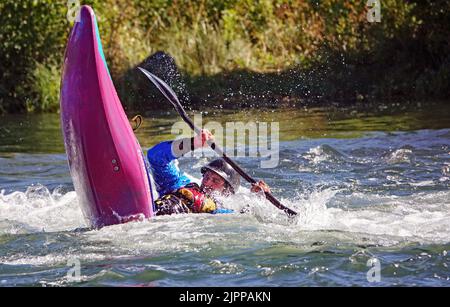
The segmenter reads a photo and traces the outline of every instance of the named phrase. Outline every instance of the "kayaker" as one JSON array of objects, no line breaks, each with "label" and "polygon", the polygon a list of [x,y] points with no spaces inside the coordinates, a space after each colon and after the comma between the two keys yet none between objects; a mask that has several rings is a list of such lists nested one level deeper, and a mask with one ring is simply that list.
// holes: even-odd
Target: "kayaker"
[{"label": "kayaker", "polygon": [[[203,176],[202,181],[200,186],[179,169],[177,159],[189,152],[199,148],[208,147],[207,140],[215,141],[211,132],[205,129],[202,133],[192,138],[181,139],[172,141],[165,141],[160,143],[149,149],[147,154],[154,180],[157,185],[157,190],[160,196],[154,203],[156,215],[166,215],[182,213],[228,213],[234,211],[223,208],[221,204],[214,198],[214,195],[228,196],[235,193],[238,189],[240,185],[240,175],[225,161],[221,158],[214,160],[200,169]],[[270,189],[264,181],[260,181],[252,185],[251,192],[257,192],[265,191],[270,192]]]}]

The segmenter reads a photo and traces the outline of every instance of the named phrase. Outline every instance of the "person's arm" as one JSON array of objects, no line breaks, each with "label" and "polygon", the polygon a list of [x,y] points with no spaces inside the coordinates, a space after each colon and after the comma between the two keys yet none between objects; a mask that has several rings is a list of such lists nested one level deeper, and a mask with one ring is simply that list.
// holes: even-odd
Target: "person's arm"
[{"label": "person's arm", "polygon": [[256,193],[258,193],[262,191],[265,192],[271,193],[270,187],[263,181],[261,180],[254,184],[252,184],[251,191],[251,192]]},{"label": "person's arm", "polygon": [[199,148],[208,146],[207,141],[214,141],[214,137],[210,131],[204,128],[201,133],[191,138],[185,138],[173,141],[172,146],[172,152],[173,156],[177,157],[177,158],[182,156],[189,152]]},{"label": "person's arm", "polygon": [[149,149],[147,155],[154,180],[157,186],[158,194],[163,195],[184,186],[192,181],[184,172],[179,169],[177,159],[190,151],[206,145],[207,147],[206,141],[213,138],[212,134],[207,130],[203,130],[202,134],[198,135],[193,138],[182,139],[173,141],[168,141],[162,142]]},{"label": "person's arm", "polygon": [[172,191],[180,187],[189,183],[190,179],[178,167],[177,157],[172,154],[172,145],[173,141],[166,141],[160,143],[149,149],[147,155],[154,181],[157,187],[157,190],[160,196]]}]

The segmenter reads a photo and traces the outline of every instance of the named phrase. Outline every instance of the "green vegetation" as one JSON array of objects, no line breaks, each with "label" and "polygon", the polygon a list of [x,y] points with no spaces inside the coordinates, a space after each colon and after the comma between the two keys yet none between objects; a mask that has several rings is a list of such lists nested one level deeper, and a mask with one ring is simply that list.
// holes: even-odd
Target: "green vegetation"
[{"label": "green vegetation", "polygon": [[[337,102],[356,103],[384,100],[448,99],[450,68],[450,2],[442,0],[417,1],[381,0],[381,23],[371,23],[367,21],[366,1],[308,0],[201,0],[197,1],[167,0],[142,1],[136,0],[94,0],[79,2],[91,5],[97,14],[102,39],[109,67],[123,102],[129,109],[143,110],[157,107],[147,89],[149,85],[133,68],[159,49],[172,55],[181,71],[194,104],[222,105],[226,107],[248,106],[257,104],[284,105],[302,104],[306,102],[323,103]],[[0,112],[24,112],[28,111],[53,112],[58,110],[60,68],[71,24],[67,21],[68,1],[36,0],[1,0],[0,5]]]},{"label": "green vegetation", "polygon": [[29,81],[30,89],[36,96],[36,98],[27,100],[26,108],[28,112],[40,111],[51,112],[56,112],[59,108],[59,102],[58,100],[60,88],[60,83],[61,77],[59,67],[58,65],[54,64],[45,65],[40,63],[36,63],[34,69],[30,74],[31,75]]}]

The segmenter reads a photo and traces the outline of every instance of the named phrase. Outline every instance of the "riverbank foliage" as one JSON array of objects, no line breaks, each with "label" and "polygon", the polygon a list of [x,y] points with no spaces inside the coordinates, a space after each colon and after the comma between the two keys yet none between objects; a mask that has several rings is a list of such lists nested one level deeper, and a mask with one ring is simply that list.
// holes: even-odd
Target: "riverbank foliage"
[{"label": "riverbank foliage", "polygon": [[[450,90],[450,2],[434,0],[422,1],[381,0],[381,22],[367,22],[367,1],[307,0],[201,0],[197,1],[169,0],[140,1],[136,0],[92,0],[79,2],[91,5],[96,12],[106,56],[110,70],[122,101],[128,109],[140,110],[169,105],[155,103],[155,96],[142,88],[151,87],[135,69],[136,65],[145,64],[148,57],[158,51],[163,51],[174,57],[185,84],[184,98],[194,105],[211,104],[229,107],[264,104],[279,105],[296,105],[308,102],[326,103],[330,102],[359,103],[378,100],[399,100],[446,99]],[[60,69],[71,24],[67,18],[69,1],[55,0],[2,0],[0,6],[0,112],[52,112],[58,110]]]}]

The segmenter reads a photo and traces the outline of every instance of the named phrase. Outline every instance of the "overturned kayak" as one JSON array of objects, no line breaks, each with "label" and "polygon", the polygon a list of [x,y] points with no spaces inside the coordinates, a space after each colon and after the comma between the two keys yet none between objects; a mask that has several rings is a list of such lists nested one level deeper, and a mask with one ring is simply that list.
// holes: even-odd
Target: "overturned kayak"
[{"label": "overturned kayak", "polygon": [[105,59],[94,12],[89,6],[82,6],[68,40],[64,61],[61,85],[61,123],[70,170],[76,192],[84,215],[91,226],[96,228],[136,220],[153,216],[152,185],[141,148],[133,132],[114,87]]}]

